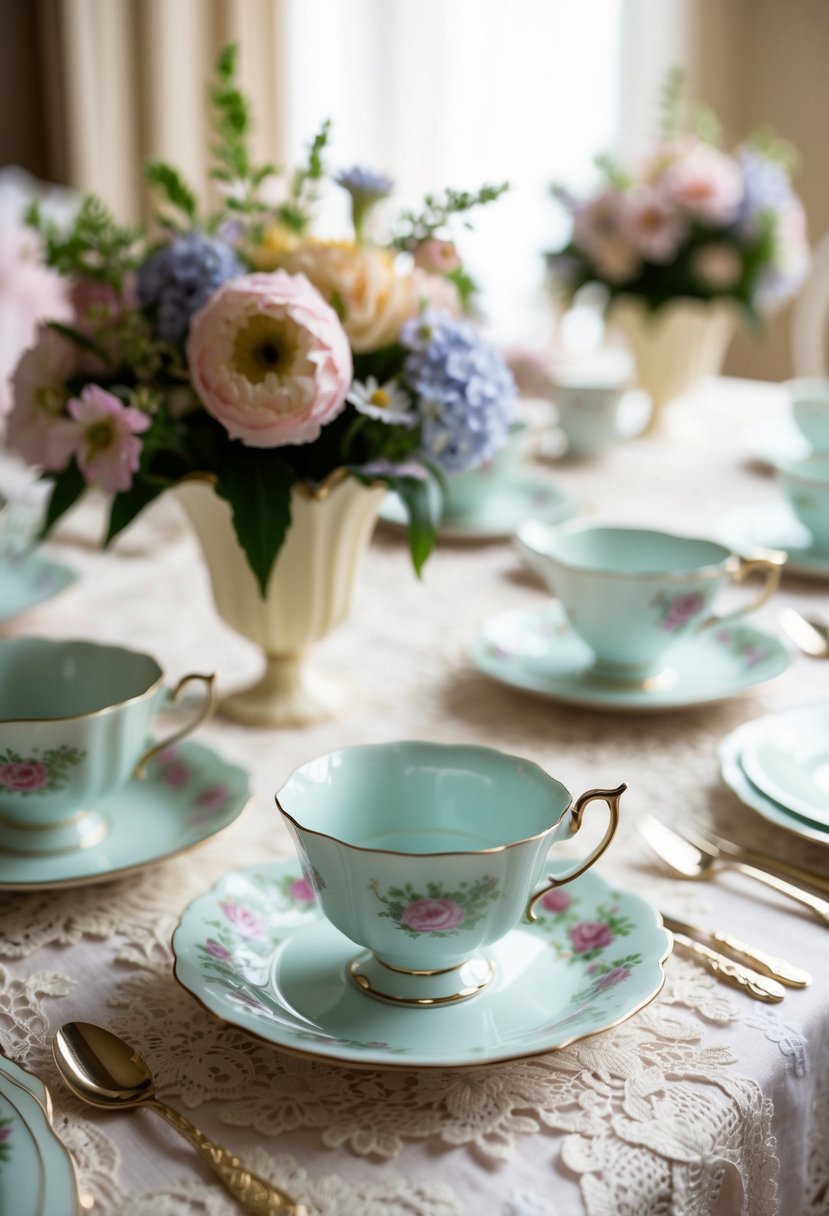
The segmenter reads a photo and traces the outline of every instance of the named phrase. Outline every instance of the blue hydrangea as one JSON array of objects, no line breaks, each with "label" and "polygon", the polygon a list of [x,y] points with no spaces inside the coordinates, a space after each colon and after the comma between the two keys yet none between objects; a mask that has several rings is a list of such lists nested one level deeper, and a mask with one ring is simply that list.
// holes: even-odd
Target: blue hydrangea
[{"label": "blue hydrangea", "polygon": [[394,188],[394,183],[393,179],[385,175],[357,166],[342,171],[334,177],[335,182],[348,192],[353,199],[370,200],[378,200],[386,197],[391,194]]},{"label": "blue hydrangea", "polygon": [[136,287],[140,306],[155,308],[155,330],[162,340],[177,344],[186,338],[191,320],[223,282],[245,273],[245,267],[233,249],[221,240],[209,238],[197,233],[191,233],[176,238],[150,255],[138,270]]},{"label": "blue hydrangea", "polygon": [[784,209],[794,198],[789,176],[781,165],[750,146],[745,146],[740,149],[738,157],[743,177],[744,192],[737,219],[737,228],[741,236],[752,238],[758,234],[763,216],[776,214]]},{"label": "blue hydrangea", "polygon": [[405,363],[405,378],[419,399],[419,410],[422,420],[422,451],[447,473],[458,473],[477,467],[492,457],[507,439],[516,399],[514,379],[501,355],[470,323],[453,319],[447,315],[428,311],[404,324],[400,337],[401,344],[409,350]]}]

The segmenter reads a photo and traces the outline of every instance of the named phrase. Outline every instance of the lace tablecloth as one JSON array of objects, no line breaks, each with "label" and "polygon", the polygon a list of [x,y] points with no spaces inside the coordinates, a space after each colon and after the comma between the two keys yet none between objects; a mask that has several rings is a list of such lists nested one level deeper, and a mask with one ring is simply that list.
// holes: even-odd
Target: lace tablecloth
[{"label": "lace tablecloth", "polygon": [[[481,622],[499,609],[543,603],[544,593],[506,545],[440,547],[418,583],[400,540],[380,531],[364,564],[350,621],[318,648],[317,657],[353,681],[353,709],[344,721],[280,733],[245,729],[216,718],[200,737],[253,774],[254,808],[221,838],[196,852],[112,884],[52,893],[0,894],[0,1048],[47,1080],[55,1099],[58,1129],[79,1163],[82,1191],[101,1213],[217,1216],[237,1210],[187,1147],[151,1113],[104,1115],[73,1104],[54,1073],[49,1048],[53,1028],[72,1017],[108,1024],[147,1054],[163,1096],[322,1216],[543,1216],[680,1216],[714,1213],[795,1216],[829,1211],[829,932],[746,879],[725,877],[704,886],[671,882],[656,872],[631,825],[639,813],[716,820],[726,833],[829,871],[828,861],[745,810],[719,780],[716,745],[725,733],[762,712],[796,704],[826,689],[829,666],[799,658],[784,678],[748,698],[700,710],[641,717],[572,709],[501,687],[475,672],[465,656]],[[171,979],[170,935],[183,906],[227,869],[292,854],[272,803],[273,792],[297,764],[337,745],[415,737],[493,745],[536,759],[574,790],[629,781],[622,830],[601,872],[646,894],[661,908],[727,929],[813,970],[815,985],[769,1008],[718,984],[681,955],[670,959],[665,991],[652,1005],[618,1028],[549,1056],[464,1072],[355,1071],[290,1057],[217,1022]],[[82,573],[75,587],[6,627],[5,632],[88,637],[142,647],[156,654],[172,678],[190,670],[216,669],[225,690],[247,681],[257,669],[257,652],[216,618],[198,551],[173,503],[158,505],[106,556],[89,543],[98,518],[93,504],[67,523],[50,550]],[[672,410],[664,438],[627,443],[598,464],[533,467],[608,519],[706,531],[728,507],[776,497],[774,484],[745,466],[745,427],[784,408],[776,388],[720,380]],[[818,610],[827,606],[822,586],[787,578],[781,597],[760,614],[771,628],[783,602]]]}]

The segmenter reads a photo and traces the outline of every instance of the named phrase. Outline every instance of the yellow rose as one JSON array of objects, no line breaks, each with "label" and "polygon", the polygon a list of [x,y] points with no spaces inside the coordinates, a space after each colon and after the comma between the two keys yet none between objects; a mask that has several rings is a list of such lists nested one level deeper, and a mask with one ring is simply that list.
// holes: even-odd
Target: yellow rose
[{"label": "yellow rose", "polygon": [[281,225],[273,225],[265,233],[261,244],[248,250],[250,259],[256,269],[264,271],[272,271],[282,267],[284,257],[299,244],[300,239],[297,235]]}]

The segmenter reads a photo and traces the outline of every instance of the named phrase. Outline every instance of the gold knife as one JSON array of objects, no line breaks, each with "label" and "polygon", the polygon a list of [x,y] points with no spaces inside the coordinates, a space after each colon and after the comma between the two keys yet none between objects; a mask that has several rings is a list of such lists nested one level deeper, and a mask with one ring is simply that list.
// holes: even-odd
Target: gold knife
[{"label": "gold knife", "polygon": [[672,930],[675,943],[697,957],[708,970],[726,982],[741,988],[756,1000],[768,1003],[776,1003],[784,1000],[785,990],[777,981],[752,970],[682,933]]},{"label": "gold knife", "polygon": [[671,931],[697,940],[701,937],[714,944],[758,972],[792,988],[805,988],[811,984],[813,978],[809,972],[755,947],[748,945],[729,934],[688,924],[661,912],[664,924]]}]

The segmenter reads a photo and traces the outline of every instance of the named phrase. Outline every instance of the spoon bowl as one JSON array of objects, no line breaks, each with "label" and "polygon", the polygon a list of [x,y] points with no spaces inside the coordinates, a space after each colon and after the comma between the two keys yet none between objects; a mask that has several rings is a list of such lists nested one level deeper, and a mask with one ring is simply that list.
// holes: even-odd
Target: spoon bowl
[{"label": "spoon bowl", "polygon": [[86,1022],[70,1022],[61,1027],[54,1036],[53,1051],[56,1065],[67,1086],[80,1098],[90,1104],[102,1108],[130,1108],[154,1096],[154,1081],[150,1068],[141,1056],[122,1039],[104,1028]]}]

